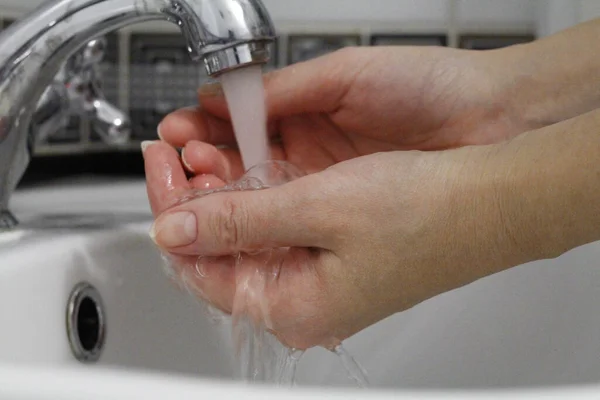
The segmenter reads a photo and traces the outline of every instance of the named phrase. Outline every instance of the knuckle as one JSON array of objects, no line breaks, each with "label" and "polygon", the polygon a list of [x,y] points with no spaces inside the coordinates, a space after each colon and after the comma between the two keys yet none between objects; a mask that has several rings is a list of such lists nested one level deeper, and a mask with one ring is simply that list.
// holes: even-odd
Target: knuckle
[{"label": "knuckle", "polygon": [[209,218],[209,228],[218,243],[226,249],[237,249],[242,246],[246,237],[248,219],[246,209],[241,203],[237,202],[230,198],[225,198],[219,210],[212,215],[212,218]]}]

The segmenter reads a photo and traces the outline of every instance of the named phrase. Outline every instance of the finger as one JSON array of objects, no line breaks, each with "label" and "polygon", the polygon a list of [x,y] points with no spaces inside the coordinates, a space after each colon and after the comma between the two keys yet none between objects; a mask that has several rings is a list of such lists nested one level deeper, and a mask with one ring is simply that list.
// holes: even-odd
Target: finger
[{"label": "finger", "polygon": [[159,141],[153,141],[151,142],[144,142],[142,146],[147,184],[147,191],[150,204],[153,214],[156,216],[175,204],[183,193],[191,187],[183,169],[178,153],[174,148],[163,142]]},{"label": "finger", "polygon": [[[221,179],[228,182],[239,178],[244,174],[245,170],[238,150],[232,149],[218,149],[210,144],[196,141],[192,141],[187,144],[182,152],[182,159],[187,169],[196,174],[213,174],[217,176]],[[285,160],[285,154],[281,145],[273,144],[270,151],[272,160]]]},{"label": "finger", "polygon": [[276,284],[281,269],[287,267],[286,262],[287,249],[276,249],[253,254],[240,254],[236,268],[236,283],[238,290],[234,299],[233,307],[234,319],[234,327],[238,322],[237,317],[250,317],[254,322],[264,326],[268,329],[273,329],[271,306],[271,301],[275,299],[281,288]]},{"label": "finger", "polygon": [[231,256],[215,258],[199,258],[196,256],[182,256],[170,254],[163,255],[165,272],[167,276],[179,289],[189,291],[187,292],[197,298],[208,302],[222,311],[227,313],[231,313],[233,306],[233,299],[235,292],[235,259]]},{"label": "finger", "polygon": [[191,172],[198,175],[205,174],[212,174],[224,181],[230,181],[232,177],[231,171],[232,167],[231,162],[221,151],[211,144],[193,140],[186,144],[182,151],[182,160],[186,168]]},{"label": "finger", "polygon": [[208,302],[225,313],[231,313],[233,309],[233,301],[235,296],[236,284],[236,258],[232,256],[224,256],[222,257],[203,257],[197,258],[194,268],[187,270],[184,276],[184,286],[195,296]]},{"label": "finger", "polygon": [[318,181],[311,175],[278,187],[256,191],[217,193],[193,200],[172,208],[158,217],[152,229],[153,238],[159,247],[177,254],[198,254],[208,256],[216,256],[234,254],[241,252],[251,252],[259,249],[285,247],[327,247],[328,225],[324,222],[322,201],[313,195],[319,196]]},{"label": "finger", "polygon": [[[270,120],[292,115],[308,113],[332,112],[338,109],[354,80],[366,66],[370,59],[369,49],[346,49],[307,61],[295,64],[266,74],[264,78],[267,99],[267,109]],[[212,83],[199,88],[199,102],[206,111],[223,119],[229,119],[229,112],[222,88],[219,83]]]},{"label": "finger", "polygon": [[190,179],[190,183],[193,188],[203,190],[212,190],[224,187],[226,184],[224,181],[213,175],[199,175]]},{"label": "finger", "polygon": [[232,126],[230,122],[219,118],[197,107],[193,108],[186,108],[178,110],[166,116],[159,125],[157,129],[160,138],[175,147],[182,147],[191,140],[197,140],[211,143],[215,145],[235,145],[235,138]]}]

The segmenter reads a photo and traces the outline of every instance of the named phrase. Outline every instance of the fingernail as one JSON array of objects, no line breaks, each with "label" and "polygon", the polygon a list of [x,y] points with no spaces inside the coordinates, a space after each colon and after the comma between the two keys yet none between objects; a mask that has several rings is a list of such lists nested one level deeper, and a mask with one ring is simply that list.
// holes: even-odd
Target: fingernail
[{"label": "fingernail", "polygon": [[207,266],[208,261],[207,259],[203,257],[199,257],[196,263],[196,270],[198,277],[203,278],[207,278],[209,274],[209,270]]},{"label": "fingernail", "polygon": [[235,264],[236,260],[233,256],[224,256],[222,257],[199,257],[196,263],[195,270],[196,268],[196,276],[199,278],[210,278],[214,275],[217,275],[227,270],[235,268]]},{"label": "fingernail", "polygon": [[141,144],[141,149],[143,153],[152,145],[156,143],[156,141],[142,141]]},{"label": "fingernail", "polygon": [[161,134],[161,128],[162,122],[158,124],[157,129],[157,135],[160,140],[164,141],[164,140]]},{"label": "fingernail", "polygon": [[215,83],[207,83],[201,86],[198,92],[200,96],[208,97],[209,96],[222,96],[223,94],[223,89],[221,84],[217,82],[213,82]]},{"label": "fingernail", "polygon": [[195,242],[197,237],[197,221],[195,215],[190,212],[176,212],[178,213],[167,214],[158,218],[154,224],[150,232],[150,236],[155,243],[162,248],[171,249],[189,245]]},{"label": "fingernail", "polygon": [[186,159],[185,154],[185,148],[183,148],[181,154],[181,158],[182,162],[184,165],[188,170],[188,171],[193,173],[194,171],[194,170],[191,165]]}]

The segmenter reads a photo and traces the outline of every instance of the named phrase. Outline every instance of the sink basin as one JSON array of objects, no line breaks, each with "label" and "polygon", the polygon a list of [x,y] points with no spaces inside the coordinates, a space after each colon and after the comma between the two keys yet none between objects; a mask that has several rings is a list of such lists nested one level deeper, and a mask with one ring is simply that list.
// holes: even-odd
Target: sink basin
[{"label": "sink basin", "polygon": [[[5,386],[18,381],[16,373],[21,370],[53,385],[49,376],[60,373],[105,375],[126,382],[163,382],[170,386],[182,379],[180,388],[196,385],[234,385],[234,361],[228,324],[215,324],[196,301],[170,283],[164,272],[162,259],[147,234],[151,221],[143,181],[115,182],[100,181],[95,183],[61,183],[16,193],[13,209],[24,221],[22,229],[0,235],[0,397]],[[557,259],[527,264],[432,299],[406,312],[391,317],[349,339],[344,346],[367,371],[373,392],[377,389],[406,393],[420,389],[448,396],[455,390],[492,394],[518,390],[533,394],[560,389],[595,388],[600,381],[600,257],[600,243],[593,243],[574,250]],[[83,283],[95,289],[102,307],[105,326],[103,345],[97,360],[79,360],[68,337],[67,307],[75,289]],[[325,386],[349,391],[354,386],[334,354],[315,348],[307,352],[298,366],[297,386],[308,389]],[[89,328],[83,320],[79,334]],[[129,381],[121,378],[132,374]]]},{"label": "sink basin", "polygon": [[[149,224],[139,224],[97,231],[61,233],[51,231],[30,233],[22,237],[14,250],[4,252],[0,277],[0,295],[3,299],[3,327],[0,348],[0,360],[18,363],[51,364],[78,364],[71,350],[66,329],[67,306],[71,292],[82,282],[96,289],[100,297],[106,325],[105,344],[97,365],[195,374],[213,377],[227,377],[232,369],[227,339],[220,327],[201,315],[201,309],[192,299],[180,292],[166,279],[161,267],[161,258],[148,239]],[[93,310],[80,310],[97,319]],[[211,363],[201,363],[206,357]]]}]

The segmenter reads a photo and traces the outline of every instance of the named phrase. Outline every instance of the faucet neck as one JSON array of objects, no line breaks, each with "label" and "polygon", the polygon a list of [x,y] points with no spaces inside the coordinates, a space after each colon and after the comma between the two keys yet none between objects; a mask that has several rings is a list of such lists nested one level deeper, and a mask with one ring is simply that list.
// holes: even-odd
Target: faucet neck
[{"label": "faucet neck", "polygon": [[8,208],[9,197],[16,187],[30,161],[32,140],[31,119],[41,95],[51,83],[68,58],[92,38],[134,22],[165,17],[158,12],[140,15],[134,2],[127,0],[94,1],[90,0],[62,0],[45,3],[22,21],[14,24],[0,34],[0,211]]},{"label": "faucet neck", "polygon": [[274,40],[275,34],[272,22],[260,0],[48,0],[26,18],[12,25],[0,35],[0,212],[7,210],[9,197],[16,187],[28,164],[30,156],[31,119],[41,96],[70,56],[90,40],[130,24],[159,19],[167,20],[178,25],[188,45],[188,49],[193,59],[202,60],[209,75],[215,76],[226,71],[248,65],[267,62],[269,57],[267,43]]}]

